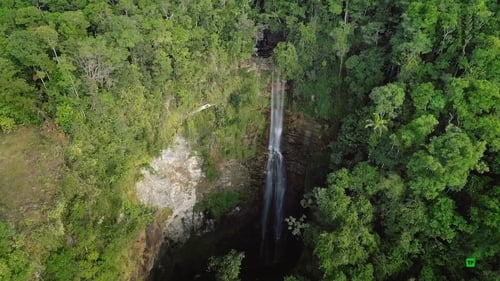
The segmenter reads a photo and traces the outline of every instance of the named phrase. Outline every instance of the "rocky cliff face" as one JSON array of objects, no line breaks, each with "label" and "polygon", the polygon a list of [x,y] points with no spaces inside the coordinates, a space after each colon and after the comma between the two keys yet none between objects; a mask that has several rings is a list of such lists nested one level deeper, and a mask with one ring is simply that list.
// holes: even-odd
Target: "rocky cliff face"
[{"label": "rocky cliff face", "polygon": [[[151,268],[162,243],[166,239],[175,242],[182,242],[188,239],[193,229],[199,229],[203,223],[202,213],[196,213],[193,209],[198,199],[197,194],[197,187],[203,181],[204,175],[202,171],[202,159],[194,154],[185,138],[177,136],[171,146],[166,149],[151,163],[149,168],[142,171],[144,178],[136,184],[137,195],[141,202],[147,205],[156,206],[159,210],[154,222],[141,232],[136,242],[130,251],[139,256],[139,267],[131,280],[143,280]],[[163,213],[169,215],[159,215]]]},{"label": "rocky cliff face", "polygon": [[213,222],[204,218],[202,213],[194,212],[194,206],[205,194],[221,189],[228,189],[239,190],[248,187],[250,179],[248,169],[243,163],[233,159],[222,162],[218,168],[220,176],[216,182],[208,183],[202,170],[202,160],[191,148],[189,144],[184,138],[177,136],[171,146],[166,149],[151,163],[149,168],[142,171],[144,178],[136,184],[137,195],[142,203],[157,207],[160,213],[169,213],[169,216],[157,215],[153,223],[141,232],[131,251],[140,257],[140,266],[132,280],[143,280],[152,267],[157,256],[161,256],[160,249],[167,250],[169,244],[184,243],[193,233],[209,231],[213,228]]},{"label": "rocky cliff face", "polygon": [[329,139],[331,139],[332,129],[327,125],[323,125],[318,122],[299,113],[286,112],[285,117],[285,125],[283,141],[284,154],[286,158],[287,175],[288,183],[288,190],[301,193],[305,189],[323,184],[328,168],[330,154],[328,150]]},{"label": "rocky cliff face", "polygon": [[[328,171],[329,155],[328,146],[332,133],[331,126],[323,125],[318,122],[299,113],[286,111],[285,114],[282,144],[285,161],[287,177],[287,191],[292,197],[297,196],[301,196],[305,189],[323,185]],[[265,165],[267,157],[267,143],[268,133],[266,133],[260,141],[260,149],[261,153],[249,164],[252,186],[262,189],[265,179]]]},{"label": "rocky cliff face", "polygon": [[191,229],[196,228],[201,221],[201,215],[193,213],[193,208],[197,201],[197,196],[196,187],[202,180],[204,176],[201,168],[202,164],[201,158],[193,154],[186,140],[178,136],[175,138],[172,146],[162,152],[160,156],[151,163],[151,169],[147,170],[143,170],[144,179],[137,183],[137,194],[142,203],[160,208],[161,209],[166,208],[171,209],[172,213],[165,222],[162,222],[164,235],[175,242],[181,242],[186,240]]},{"label": "rocky cliff face", "polygon": [[128,255],[135,258],[130,259],[135,262],[129,266],[134,269],[130,271],[130,276],[126,276],[127,280],[135,281],[144,280],[153,265],[154,260],[163,240],[163,226],[156,220],[140,233],[133,245],[130,247]]}]

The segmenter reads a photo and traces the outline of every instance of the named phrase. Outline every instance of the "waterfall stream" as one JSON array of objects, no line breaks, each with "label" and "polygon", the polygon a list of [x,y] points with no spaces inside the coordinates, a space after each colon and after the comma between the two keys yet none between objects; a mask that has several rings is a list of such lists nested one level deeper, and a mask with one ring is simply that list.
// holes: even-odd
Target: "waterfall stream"
[{"label": "waterfall stream", "polygon": [[284,159],[281,150],[281,140],[283,128],[283,119],[285,92],[285,81],[280,78],[279,74],[273,73],[271,96],[271,115],[268,154],[268,158],[266,172],[266,180],[264,193],[262,217],[261,228],[261,240],[267,240],[269,228],[271,227],[272,236],[276,242],[281,239],[284,216],[284,200],[286,188],[286,179]]}]

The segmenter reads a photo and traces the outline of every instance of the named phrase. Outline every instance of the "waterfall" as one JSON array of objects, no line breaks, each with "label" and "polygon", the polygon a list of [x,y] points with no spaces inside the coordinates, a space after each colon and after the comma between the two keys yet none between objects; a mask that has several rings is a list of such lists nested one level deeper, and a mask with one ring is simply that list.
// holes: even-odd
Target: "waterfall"
[{"label": "waterfall", "polygon": [[284,160],[281,150],[281,139],[283,128],[283,111],[285,95],[285,81],[280,79],[279,74],[273,73],[271,97],[271,115],[268,154],[268,158],[266,170],[266,180],[264,193],[261,229],[261,238],[264,242],[268,234],[268,228],[272,225],[273,237],[276,242],[281,238],[284,216],[284,200],[286,188],[286,180]]}]

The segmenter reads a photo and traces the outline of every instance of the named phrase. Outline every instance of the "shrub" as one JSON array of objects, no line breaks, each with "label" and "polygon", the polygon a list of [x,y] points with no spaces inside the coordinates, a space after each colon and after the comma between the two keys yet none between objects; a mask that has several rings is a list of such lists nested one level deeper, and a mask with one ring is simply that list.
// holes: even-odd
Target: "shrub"
[{"label": "shrub", "polygon": [[8,133],[14,130],[15,126],[15,122],[12,118],[1,116],[0,117],[0,130],[5,133]]},{"label": "shrub", "polygon": [[240,269],[241,263],[245,255],[243,252],[238,252],[232,248],[231,251],[226,255],[222,257],[210,257],[208,265],[208,271],[216,273],[216,281],[235,281],[239,280]]},{"label": "shrub", "polygon": [[224,214],[228,212],[239,204],[240,200],[238,193],[231,191],[220,191],[215,193],[208,195],[195,205],[195,211],[205,211],[209,212],[212,217],[217,220],[221,218]]}]

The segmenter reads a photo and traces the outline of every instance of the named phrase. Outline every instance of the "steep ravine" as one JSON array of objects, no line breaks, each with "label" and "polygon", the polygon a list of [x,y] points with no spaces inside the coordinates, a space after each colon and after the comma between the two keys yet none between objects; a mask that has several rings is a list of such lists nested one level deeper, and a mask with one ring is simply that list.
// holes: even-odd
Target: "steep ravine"
[{"label": "steep ravine", "polygon": [[[180,135],[143,171],[144,178],[137,185],[137,196],[143,203],[157,207],[159,211],[154,220],[140,235],[131,251],[131,255],[138,255],[140,266],[133,279],[138,280],[194,280],[211,280],[211,275],[206,274],[206,264],[208,257],[215,255],[223,255],[233,248],[243,251],[247,254],[242,265],[242,280],[264,280],[258,278],[278,278],[292,269],[300,254],[301,242],[289,234],[285,224],[283,237],[288,250],[282,253],[283,259],[267,265],[259,264],[259,254],[256,250],[260,243],[260,220],[263,188],[265,180],[269,127],[261,133],[253,132],[248,139],[257,139],[257,154],[254,158],[244,162],[234,159],[228,159],[217,163],[218,179],[210,181],[206,178],[202,169],[203,161],[196,151],[196,147]],[[285,109],[283,128],[282,152],[285,159],[287,182],[284,217],[300,215],[300,200],[305,189],[324,184],[329,161],[326,151],[331,132],[329,128],[301,114],[291,112]],[[194,206],[203,196],[219,190],[233,190],[245,194],[243,202],[215,224],[213,220],[193,210]],[[250,65],[242,65],[250,71],[269,69],[269,60],[256,58],[250,61]],[[263,92],[263,97],[270,96],[270,84],[269,89]],[[269,118],[269,112],[260,110],[260,114]],[[256,275],[252,272],[263,272]]]},{"label": "steep ravine", "polygon": [[[211,276],[206,273],[206,259],[212,255],[222,255],[232,248],[246,251],[246,257],[243,261],[242,270],[242,280],[258,280],[263,276],[255,275],[254,271],[262,272],[267,277],[278,277],[291,270],[300,254],[300,242],[289,234],[285,227],[285,239],[291,243],[288,247],[291,252],[285,253],[286,258],[277,264],[265,266],[254,263],[259,259],[256,249],[259,243],[259,223],[261,204],[261,194],[264,183],[267,139],[267,133],[260,138],[259,153],[254,159],[243,164],[233,159],[220,166],[221,178],[214,185],[228,189],[236,189],[246,188],[258,199],[257,203],[240,205],[214,226],[193,211],[192,207],[201,194],[208,188],[203,180],[203,174],[199,169],[199,160],[189,148],[188,144],[178,139],[177,143],[163,152],[161,156],[152,163],[154,173],[146,172],[145,179],[138,184],[138,191],[143,192],[139,197],[145,202],[155,204],[160,207],[172,208],[172,214],[167,221],[156,221],[144,232],[143,277],[152,269],[147,280],[195,280],[211,280]],[[305,116],[287,111],[285,115],[283,141],[283,153],[286,158],[288,189],[286,203],[286,216],[297,215],[304,188],[323,184],[328,161],[323,155],[330,155],[324,152],[327,147],[327,141],[330,130]],[[180,183],[186,184],[184,188],[177,188]],[[167,185],[174,187],[172,191],[168,191]],[[153,258],[156,252],[156,262]]]}]

